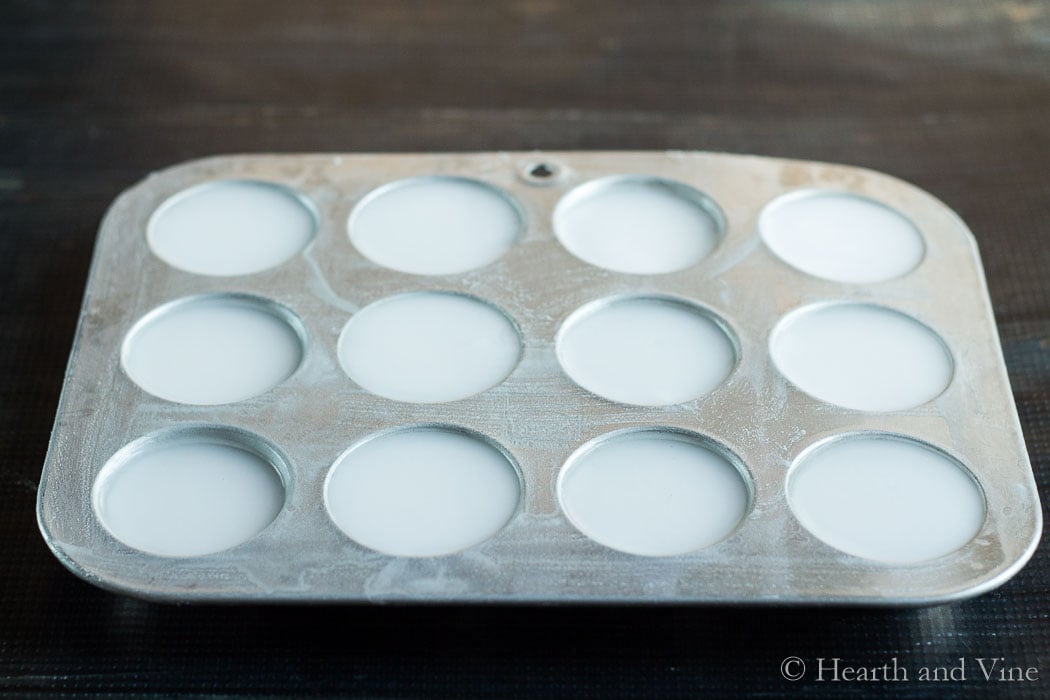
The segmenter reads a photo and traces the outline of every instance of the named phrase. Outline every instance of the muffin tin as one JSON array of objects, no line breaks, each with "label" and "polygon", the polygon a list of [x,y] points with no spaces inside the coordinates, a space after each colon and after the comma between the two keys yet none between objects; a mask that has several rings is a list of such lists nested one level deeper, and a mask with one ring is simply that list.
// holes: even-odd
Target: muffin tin
[{"label": "muffin tin", "polygon": [[976,595],[1003,583],[1029,559],[1041,533],[1041,513],[974,240],[960,218],[929,194],[887,175],[848,166],[697,152],[553,152],[549,153],[249,155],[194,160],[152,175],[117,197],[102,223],[39,494],[40,530],[57,557],[78,576],[105,588],[162,600],[586,603],[930,604]]}]

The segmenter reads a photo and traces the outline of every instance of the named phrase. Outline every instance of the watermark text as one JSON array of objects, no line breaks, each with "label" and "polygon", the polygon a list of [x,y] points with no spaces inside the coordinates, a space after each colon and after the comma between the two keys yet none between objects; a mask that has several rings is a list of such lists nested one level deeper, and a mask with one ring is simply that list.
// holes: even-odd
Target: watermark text
[{"label": "watermark text", "polygon": [[797,656],[790,656],[783,659],[780,665],[780,673],[786,680],[794,682],[805,679],[812,682],[850,683],[952,682],[980,681],[1002,683],[1032,683],[1040,681],[1039,667],[1012,663],[1004,657],[959,657],[949,664],[907,667],[896,656],[880,663],[859,663],[837,657],[817,657],[807,660]]}]

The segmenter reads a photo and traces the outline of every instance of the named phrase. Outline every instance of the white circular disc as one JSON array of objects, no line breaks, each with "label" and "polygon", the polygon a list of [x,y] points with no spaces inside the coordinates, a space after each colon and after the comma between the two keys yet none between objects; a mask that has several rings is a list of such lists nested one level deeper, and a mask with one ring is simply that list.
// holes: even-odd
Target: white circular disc
[{"label": "white circular disc", "polygon": [[383,299],[370,305],[353,316],[341,333],[338,345],[339,360],[348,376],[368,391],[395,400],[419,403],[447,402],[473,396],[502,382],[516,366],[522,351],[521,339],[513,323],[500,310],[478,299],[454,293],[434,292],[414,292]]},{"label": "white circular disc", "polygon": [[171,266],[192,273],[215,276],[232,276],[256,273],[279,266],[300,253],[313,238],[318,225],[316,212],[303,196],[287,187],[270,182],[231,180],[208,183],[178,193],[161,205],[151,218],[147,228],[147,240],[152,251]]},{"label": "white circular disc", "polygon": [[395,556],[425,557],[450,554],[483,542],[501,530],[516,512],[520,498],[520,479],[515,468],[503,452],[485,440],[447,427],[404,428],[370,437],[344,453],[333,466],[326,483],[325,500],[330,517],[346,535],[366,547]]},{"label": "white circular disc", "polygon": [[788,194],[767,206],[759,216],[759,228],[766,245],[787,264],[812,275],[834,281],[850,283],[874,283],[902,276],[918,266],[925,254],[925,245],[921,234],[912,222],[888,206],[856,194],[818,190]]},{"label": "white circular disc", "polygon": [[350,239],[361,254],[379,265],[402,272],[424,275],[446,275],[463,273],[493,263],[511,249],[521,235],[524,225],[519,209],[508,196],[496,188],[480,181],[459,177],[431,176],[405,179],[386,185],[368,195],[354,210],[348,223]]},{"label": "white circular disc", "polygon": [[291,311],[261,298],[238,295],[215,294],[182,299],[155,310],[142,319],[128,334],[123,345],[122,362],[127,375],[146,391],[161,398],[185,404],[214,405],[241,401],[264,393],[280,384],[295,372],[303,358],[304,340]]},{"label": "white circular disc", "polygon": [[564,469],[559,484],[561,506],[575,526],[588,537],[606,546],[633,554],[656,556],[668,556],[684,554],[720,541],[730,534],[742,520],[749,506],[749,488],[741,474],[725,457],[706,446],[699,438],[657,429],[625,433],[598,439],[574,455]]},{"label": "white circular disc", "polygon": [[709,198],[685,184],[651,177],[613,176],[584,184],[566,195],[558,204],[553,215],[554,230],[559,240],[572,254],[590,264],[616,272],[639,274],[668,273],[692,267],[710,254],[720,241],[723,227],[721,215]]},{"label": "white circular disc", "polygon": [[727,378],[737,361],[734,343],[720,325],[701,309],[689,303],[660,297],[627,297],[591,304],[574,313],[560,331],[557,341],[558,357],[565,372],[580,386],[595,394],[616,402],[646,406],[669,405],[690,401],[713,390]]},{"label": "white circular disc", "polygon": [[953,361],[945,345],[932,330],[908,316],[887,308],[864,304],[839,303],[805,308],[790,315],[779,324],[772,335],[771,351],[775,364],[788,380],[813,397],[846,408],[867,411],[897,411],[916,407],[940,395],[950,383],[953,372]]},{"label": "white circular disc", "polygon": [[984,522],[985,510],[983,495],[971,476],[956,461],[940,451],[900,436],[854,435],[823,445],[802,459],[792,471],[788,483],[789,502],[796,517],[813,535],[835,548],[856,556],[891,563],[914,563],[939,557],[959,549],[975,536]]},{"label": "white circular disc", "polygon": [[206,434],[186,434],[177,439],[119,453],[104,468],[92,489],[95,511],[101,523],[114,537],[130,547],[155,555],[171,557],[201,556],[228,549],[249,540],[268,526],[284,506],[285,491],[281,478],[273,465],[252,449],[217,440]]}]

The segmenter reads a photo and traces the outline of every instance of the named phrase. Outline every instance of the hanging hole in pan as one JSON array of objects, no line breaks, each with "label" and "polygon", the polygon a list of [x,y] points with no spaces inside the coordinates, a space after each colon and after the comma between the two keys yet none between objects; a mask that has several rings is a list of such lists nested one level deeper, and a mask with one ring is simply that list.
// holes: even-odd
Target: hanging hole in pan
[{"label": "hanging hole in pan", "polygon": [[545,186],[554,184],[563,178],[565,171],[562,167],[549,161],[536,161],[527,164],[522,170],[521,177],[526,183],[537,186]]}]

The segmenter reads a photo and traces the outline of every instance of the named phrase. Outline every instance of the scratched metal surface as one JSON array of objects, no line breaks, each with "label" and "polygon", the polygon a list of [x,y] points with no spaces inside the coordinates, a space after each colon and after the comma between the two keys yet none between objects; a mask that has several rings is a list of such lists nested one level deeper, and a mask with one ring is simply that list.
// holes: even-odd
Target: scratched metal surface
[{"label": "scratched metal surface", "polygon": [[[887,175],[848,166],[697,152],[551,152],[405,155],[270,155],[218,157],[181,164],[150,176],[117,198],[101,225],[80,322],[41,484],[37,511],[45,538],[59,559],[78,575],[103,587],[164,600],[504,602],[637,602],[926,604],[975,595],[1006,581],[1031,555],[1042,527],[1038,498],[1012,399],[976,246],[966,226],[950,209],[923,191]],[[504,446],[522,468],[524,501],[515,518],[495,538],[457,554],[435,558],[396,558],[370,551],[346,538],[325,515],[322,483],[335,458],[357,440],[379,429],[438,422],[476,430]],[[975,540],[953,554],[920,565],[890,566],[842,554],[813,538],[792,516],[783,490],[788,468],[803,450],[829,437],[860,431],[899,433],[930,443],[957,457],[975,476],[986,497],[987,519]],[[141,437],[195,424],[233,426],[269,439],[289,458],[286,507],[266,531],[239,547],[213,555],[181,559],[156,557],[130,549],[111,538],[94,517],[90,494],[96,476],[113,453]],[[740,527],[722,543],[676,557],[637,557],[605,548],[577,532],[558,508],[555,486],[561,465],[580,444],[615,429],[648,426],[680,428],[709,436],[740,457],[753,484],[752,507]],[[446,404],[414,405],[373,396],[353,384],[340,369],[335,350],[338,333],[355,311],[383,297],[417,289],[470,293],[499,305],[520,325],[526,345],[519,365],[503,383],[475,397]],[[167,402],[144,393],[120,369],[118,348],[133,323],[157,306],[193,293],[249,293],[280,302],[300,315],[310,340],[303,364],[287,382],[259,397],[227,406],[196,407]],[[588,301],[621,294],[664,294],[694,300],[722,317],[739,340],[740,362],[726,383],[709,395],[678,406],[651,408],[616,405],[574,386],[555,358],[554,335],[567,316]],[[795,389],[774,368],[767,352],[770,331],[784,314],[807,304],[842,300],[876,303],[905,312],[933,328],[950,347],[955,364],[954,380],[942,395],[916,409],[892,413],[861,413],[824,404]],[[379,267],[354,251],[345,227],[351,210],[369,191],[392,180],[424,173],[475,177],[505,190],[523,207],[528,225],[517,245],[497,262],[464,275],[431,277],[398,273]],[[695,267],[665,275],[623,275],[593,267],[568,254],[551,233],[551,211],[561,196],[577,185],[615,172],[657,175],[690,184],[715,199],[726,216],[725,236],[715,252]],[[321,214],[317,238],[299,257],[270,271],[230,279],[194,275],[169,267],[147,249],[146,220],[165,199],[189,186],[231,177],[284,183],[309,197]],[[825,188],[860,193],[891,205],[918,225],[928,249],[920,266],[905,277],[877,284],[849,285],[814,278],[785,265],[762,244],[755,223],[762,207],[779,195],[805,188]],[[537,182],[526,173],[536,161],[552,164],[556,177]]]}]

